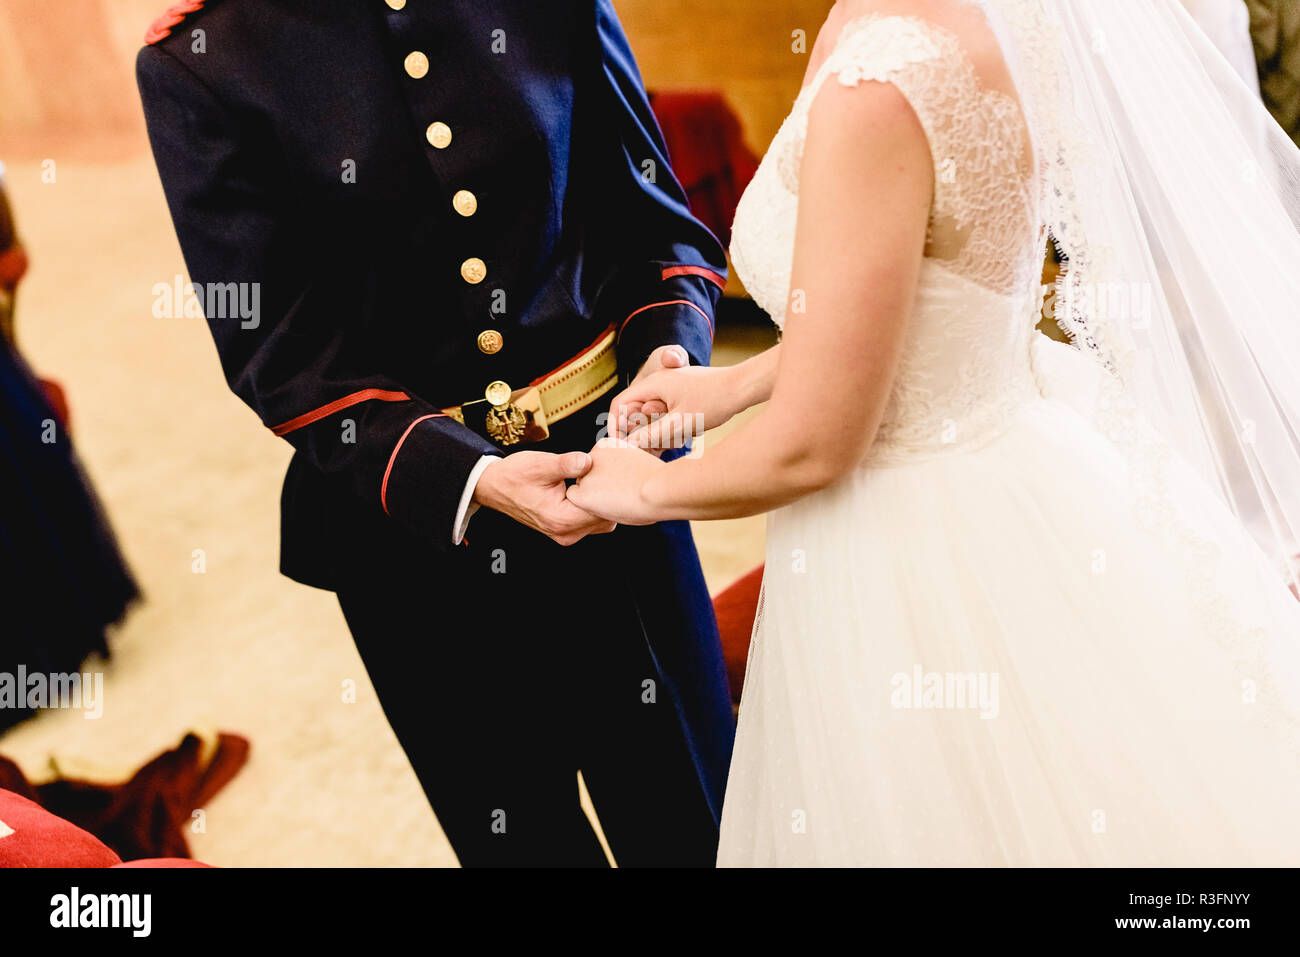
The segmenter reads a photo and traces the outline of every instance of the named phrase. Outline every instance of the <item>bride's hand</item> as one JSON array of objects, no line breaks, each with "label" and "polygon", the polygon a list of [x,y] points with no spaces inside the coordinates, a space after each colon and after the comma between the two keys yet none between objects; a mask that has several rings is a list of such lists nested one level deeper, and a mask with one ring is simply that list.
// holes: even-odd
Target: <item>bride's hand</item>
[{"label": "bride's hand", "polygon": [[645,501],[642,491],[647,480],[665,465],[656,456],[618,440],[605,439],[591,451],[592,464],[589,471],[567,490],[567,497],[575,506],[601,518],[625,525],[647,525],[662,520]]},{"label": "bride's hand", "polygon": [[691,439],[726,422],[745,406],[738,401],[738,390],[732,380],[734,367],[707,367],[689,366],[655,372],[635,381],[610,404],[609,434],[637,448],[658,451],[682,447]]}]

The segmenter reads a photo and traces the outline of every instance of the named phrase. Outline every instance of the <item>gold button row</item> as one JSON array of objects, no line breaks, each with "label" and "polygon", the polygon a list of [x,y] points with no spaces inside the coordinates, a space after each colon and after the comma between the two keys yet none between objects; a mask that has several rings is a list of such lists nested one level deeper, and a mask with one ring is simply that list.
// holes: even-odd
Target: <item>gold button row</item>
[{"label": "gold button row", "polygon": [[503,336],[498,330],[488,329],[480,333],[477,339],[477,344],[480,351],[488,355],[493,355],[499,352],[503,346]]},{"label": "gold button row", "polygon": [[[454,138],[451,129],[445,122],[435,121],[426,128],[426,138],[433,147],[440,150],[448,148]],[[453,209],[464,218],[472,217],[478,210],[478,199],[472,191],[462,189],[456,192],[452,200]],[[465,261],[461,267],[461,276],[468,284],[477,285],[486,279],[486,264],[480,258],[474,257]],[[421,51],[413,51],[405,57],[404,66],[409,76],[418,80],[427,75],[429,68],[429,58]],[[480,337],[479,346],[486,354],[493,354],[501,348],[501,334],[490,331],[495,338],[487,338],[487,331]],[[392,9],[399,10],[404,8],[406,0],[385,0]]]}]

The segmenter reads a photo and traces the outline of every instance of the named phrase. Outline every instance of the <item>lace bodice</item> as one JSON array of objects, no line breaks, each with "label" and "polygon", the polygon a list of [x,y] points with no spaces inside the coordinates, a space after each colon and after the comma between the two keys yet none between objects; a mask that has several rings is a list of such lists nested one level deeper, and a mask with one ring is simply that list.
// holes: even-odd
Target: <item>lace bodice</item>
[{"label": "lace bodice", "polygon": [[[867,80],[892,83],[908,99],[928,136],[934,165],[934,196],[921,282],[896,385],[873,451],[873,461],[941,451],[993,434],[1033,386],[1029,349],[1038,311],[1044,231],[1040,227],[1031,158],[1026,147],[1024,122],[1014,97],[984,87],[955,35],[925,21],[908,17],[875,15],[847,23],[827,60],[801,92],[736,210],[732,256],[736,271],[757,303],[783,328],[789,301],[801,165],[811,105],[828,78],[852,88]],[[871,210],[863,210],[863,228],[870,228]]]}]

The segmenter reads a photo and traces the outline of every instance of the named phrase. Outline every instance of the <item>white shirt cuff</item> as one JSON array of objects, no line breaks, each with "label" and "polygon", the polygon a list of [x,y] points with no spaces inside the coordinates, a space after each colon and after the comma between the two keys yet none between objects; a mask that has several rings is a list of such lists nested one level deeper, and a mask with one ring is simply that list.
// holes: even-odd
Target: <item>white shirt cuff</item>
[{"label": "white shirt cuff", "polygon": [[485,469],[494,462],[500,460],[501,456],[491,455],[485,455],[476,464],[469,475],[461,497],[452,532],[452,539],[453,545],[460,545],[467,531],[469,522],[480,506],[472,500],[479,480]]}]

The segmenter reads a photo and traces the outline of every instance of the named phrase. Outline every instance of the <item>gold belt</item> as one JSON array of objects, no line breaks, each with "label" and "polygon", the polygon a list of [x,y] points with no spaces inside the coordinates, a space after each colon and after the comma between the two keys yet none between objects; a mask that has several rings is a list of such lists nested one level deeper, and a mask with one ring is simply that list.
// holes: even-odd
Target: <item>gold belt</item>
[{"label": "gold belt", "polygon": [[615,346],[616,327],[612,325],[593,344],[560,367],[519,389],[512,389],[508,383],[498,380],[488,385],[482,398],[442,411],[457,421],[474,427],[473,416],[482,415],[486,434],[501,446],[511,446],[524,441],[540,441],[548,437],[550,426],[578,411],[614,388],[618,381],[618,370]]}]

